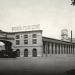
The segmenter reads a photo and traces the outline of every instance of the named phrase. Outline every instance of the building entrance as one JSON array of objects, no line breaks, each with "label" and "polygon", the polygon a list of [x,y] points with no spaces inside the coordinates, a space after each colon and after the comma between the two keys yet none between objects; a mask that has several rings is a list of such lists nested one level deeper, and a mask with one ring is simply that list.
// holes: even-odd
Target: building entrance
[{"label": "building entrance", "polygon": [[17,56],[18,57],[20,57],[20,49],[18,49],[16,50]]},{"label": "building entrance", "polygon": [[28,57],[28,49],[25,49],[24,52],[24,57]]},{"label": "building entrance", "polygon": [[33,52],[33,57],[37,57],[37,49],[34,48],[32,54]]}]

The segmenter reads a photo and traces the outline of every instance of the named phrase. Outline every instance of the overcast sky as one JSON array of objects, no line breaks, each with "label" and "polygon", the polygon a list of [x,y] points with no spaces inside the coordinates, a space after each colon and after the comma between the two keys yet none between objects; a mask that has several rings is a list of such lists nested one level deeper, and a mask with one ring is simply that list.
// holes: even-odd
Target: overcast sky
[{"label": "overcast sky", "polygon": [[43,36],[47,36],[53,38],[60,38],[60,36],[61,30],[65,28],[68,29],[69,33],[70,36],[70,30],[73,30],[73,37],[75,37],[75,6],[69,5],[71,4],[71,0],[0,0],[0,29],[4,30],[5,31],[11,31],[11,27],[15,26],[19,26],[20,24],[20,26],[33,25],[39,24],[41,25],[41,29],[43,29]]}]

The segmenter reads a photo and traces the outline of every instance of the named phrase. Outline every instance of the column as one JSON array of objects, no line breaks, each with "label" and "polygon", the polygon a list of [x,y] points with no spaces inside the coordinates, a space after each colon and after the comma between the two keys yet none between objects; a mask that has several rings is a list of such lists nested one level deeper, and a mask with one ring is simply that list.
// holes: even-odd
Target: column
[{"label": "column", "polygon": [[60,44],[58,44],[58,54],[60,54]]},{"label": "column", "polygon": [[73,55],[74,53],[74,44],[73,46]]},{"label": "column", "polygon": [[72,53],[72,44],[71,46],[71,55]]},{"label": "column", "polygon": [[57,55],[58,53],[59,47],[57,43]]},{"label": "column", "polygon": [[65,44],[65,54],[67,54],[67,44]]},{"label": "column", "polygon": [[53,54],[55,54],[55,43],[53,43]]},{"label": "column", "polygon": [[66,54],[66,45],[64,43],[64,54]]},{"label": "column", "polygon": [[41,55],[45,54],[45,42],[43,42],[43,54]]},{"label": "column", "polygon": [[51,45],[52,50],[51,51],[53,55],[53,42]]},{"label": "column", "polygon": [[47,57],[47,42],[45,42],[45,53]]},{"label": "column", "polygon": [[52,47],[51,43],[49,43],[49,47],[50,55],[52,52]]},{"label": "column", "polygon": [[74,55],[75,53],[75,44],[74,46]]},{"label": "column", "polygon": [[67,54],[69,54],[69,45],[67,45]]},{"label": "column", "polygon": [[71,44],[70,46],[70,55],[71,53]]},{"label": "column", "polygon": [[72,46],[72,55],[73,53],[73,44]]},{"label": "column", "polygon": [[48,42],[46,42],[46,57],[48,54]]},{"label": "column", "polygon": [[64,54],[64,45],[62,43],[62,54]]},{"label": "column", "polygon": [[61,54],[63,54],[63,45],[61,43]]},{"label": "column", "polygon": [[55,43],[55,54],[57,54],[57,43]]},{"label": "column", "polygon": [[69,46],[69,55],[70,53],[70,44]]},{"label": "column", "polygon": [[48,55],[50,53],[49,46],[49,41],[47,44],[48,50]]},{"label": "column", "polygon": [[58,54],[60,54],[60,45],[58,43]]},{"label": "column", "polygon": [[71,45],[71,55],[73,51],[73,45]]},{"label": "column", "polygon": [[61,43],[60,46],[60,54],[62,53],[61,49],[62,51],[61,47]]}]

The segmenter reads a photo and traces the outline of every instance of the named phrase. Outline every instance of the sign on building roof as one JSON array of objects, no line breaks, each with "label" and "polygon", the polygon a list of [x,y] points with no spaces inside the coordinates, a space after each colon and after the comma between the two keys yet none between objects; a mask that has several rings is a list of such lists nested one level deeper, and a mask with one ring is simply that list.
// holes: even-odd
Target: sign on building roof
[{"label": "sign on building roof", "polygon": [[40,24],[36,24],[38,25],[32,25],[24,26],[12,27],[12,31],[14,32],[23,31],[31,31],[36,30],[40,30]]}]

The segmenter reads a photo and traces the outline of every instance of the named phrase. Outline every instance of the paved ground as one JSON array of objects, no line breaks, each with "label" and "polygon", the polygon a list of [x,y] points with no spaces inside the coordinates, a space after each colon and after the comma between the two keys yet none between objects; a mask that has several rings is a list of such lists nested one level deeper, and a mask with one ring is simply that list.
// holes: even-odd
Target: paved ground
[{"label": "paved ground", "polygon": [[0,73],[5,73],[5,74],[9,73],[9,74],[13,72],[15,72],[12,74],[16,73],[20,74],[21,73],[22,75],[23,72],[27,73],[31,72],[29,73],[33,72],[31,73],[42,73],[46,74],[51,73],[55,73],[55,74],[63,72],[70,70],[75,69],[75,56],[63,56],[59,55],[61,56],[56,56],[42,57],[27,57],[13,58],[0,58]]}]

